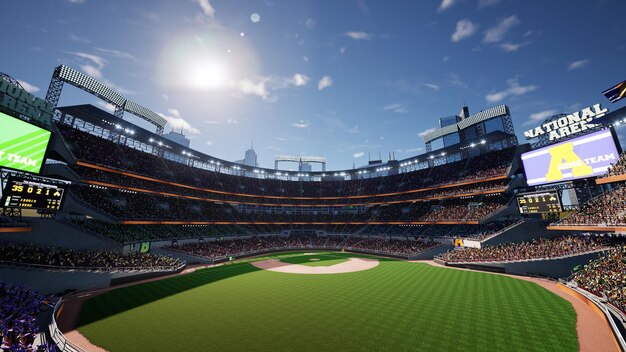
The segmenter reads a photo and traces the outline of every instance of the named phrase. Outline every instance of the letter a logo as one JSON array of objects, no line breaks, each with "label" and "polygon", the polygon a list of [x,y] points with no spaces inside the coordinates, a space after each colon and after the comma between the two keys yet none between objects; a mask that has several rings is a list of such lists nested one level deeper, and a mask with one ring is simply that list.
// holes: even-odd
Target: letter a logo
[{"label": "letter a logo", "polygon": [[551,160],[548,172],[546,175],[546,181],[556,181],[564,178],[563,174],[559,166],[565,162],[572,171],[572,175],[575,177],[580,177],[593,174],[593,170],[591,166],[586,165],[584,161],[574,152],[574,147],[572,143],[564,143],[564,144],[552,147],[548,150],[551,156]]}]

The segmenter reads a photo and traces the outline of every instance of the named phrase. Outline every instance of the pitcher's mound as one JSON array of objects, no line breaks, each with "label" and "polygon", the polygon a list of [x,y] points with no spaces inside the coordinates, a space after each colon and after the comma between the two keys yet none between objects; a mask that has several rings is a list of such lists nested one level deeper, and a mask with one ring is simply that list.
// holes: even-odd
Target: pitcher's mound
[{"label": "pitcher's mound", "polygon": [[284,273],[307,274],[332,274],[353,272],[371,269],[379,265],[379,261],[375,259],[365,258],[349,258],[348,261],[330,266],[309,266],[297,264],[293,264],[282,262],[277,259],[271,259],[262,261],[252,262],[251,264],[260,269]]}]

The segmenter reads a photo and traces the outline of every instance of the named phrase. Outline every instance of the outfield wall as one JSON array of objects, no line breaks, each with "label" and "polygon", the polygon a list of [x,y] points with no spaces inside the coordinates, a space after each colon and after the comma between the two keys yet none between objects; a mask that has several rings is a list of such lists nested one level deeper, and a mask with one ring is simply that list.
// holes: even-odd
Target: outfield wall
[{"label": "outfield wall", "polygon": [[184,268],[174,271],[162,271],[158,272],[150,271],[116,272],[63,271],[57,271],[34,269],[23,267],[2,265],[0,268],[0,279],[15,284],[24,285],[45,294],[62,294],[67,291],[79,290],[77,291],[105,288],[115,285],[140,280],[167,275],[182,271]]},{"label": "outfield wall", "polygon": [[572,270],[575,266],[589,263],[589,261],[597,259],[600,253],[606,251],[606,249],[578,255],[554,259],[546,259],[505,262],[477,262],[455,263],[446,263],[445,266],[457,267],[518,275],[544,276],[545,277],[559,278],[568,277],[572,274]]},{"label": "outfield wall", "polygon": [[546,223],[542,221],[527,220],[522,223],[507,230],[495,236],[482,241],[481,246],[489,245],[490,246],[506,243],[516,243],[526,241],[532,241],[533,239],[545,237],[554,237],[568,234],[562,233],[557,233],[553,231],[551,232],[546,229]]}]

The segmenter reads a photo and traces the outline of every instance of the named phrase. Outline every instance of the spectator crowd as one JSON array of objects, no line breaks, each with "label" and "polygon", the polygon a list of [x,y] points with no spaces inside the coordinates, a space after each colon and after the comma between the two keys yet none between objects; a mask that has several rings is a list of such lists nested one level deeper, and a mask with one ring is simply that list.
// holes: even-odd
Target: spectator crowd
[{"label": "spectator crowd", "polygon": [[47,268],[65,270],[79,269],[84,270],[110,271],[127,270],[149,270],[153,271],[172,270],[177,268],[182,264],[179,260],[171,257],[135,252],[124,254],[112,251],[95,251],[37,247],[29,245],[9,244],[0,244],[0,263],[16,265],[42,266]]},{"label": "spectator crowd", "polygon": [[166,248],[214,260],[224,258],[237,257],[258,252],[285,249],[311,249],[315,248],[324,249],[349,249],[375,253],[408,256],[435,247],[438,243],[429,241],[417,240],[403,240],[383,238],[363,237],[326,236],[322,237],[314,236],[267,236],[242,239],[211,241],[206,241],[188,244],[176,245]]},{"label": "spectator crowd", "polygon": [[0,350],[9,352],[57,352],[56,346],[50,345],[35,345],[35,339],[40,332],[36,319],[39,313],[47,308],[48,298],[24,287],[16,286],[0,281],[0,339],[1,341]]},{"label": "spectator crowd", "polygon": [[543,259],[556,258],[593,251],[606,247],[604,239],[598,237],[586,236],[564,236],[564,237],[536,239],[530,242],[510,243],[502,244],[494,246],[485,246],[481,248],[468,248],[456,249],[446,252],[437,258],[446,262],[500,262],[517,261],[535,259]]},{"label": "spectator crowd", "polygon": [[603,177],[607,177],[621,175],[626,174],[626,153],[621,153],[617,161],[613,164],[611,166],[607,172]]},{"label": "spectator crowd", "polygon": [[614,189],[595,198],[586,203],[583,207],[568,218],[564,219],[556,225],[600,226],[626,226],[626,187],[622,186]]},{"label": "spectator crowd", "polygon": [[[439,166],[427,167],[418,170],[380,177],[360,178],[351,180],[325,179],[321,181],[295,181],[265,178],[243,177],[204,169],[162,158],[150,152],[119,144],[63,124],[57,124],[59,131],[78,159],[110,167],[129,171],[162,180],[215,191],[262,196],[334,197],[371,195],[407,191],[468,181],[475,181],[505,175],[516,151],[515,146]],[[84,169],[77,168],[79,175]]]},{"label": "spectator crowd", "polygon": [[592,261],[574,274],[573,281],[581,288],[600,297],[604,297],[623,312],[626,314],[626,245],[622,244],[614,247],[599,257],[599,259]]}]

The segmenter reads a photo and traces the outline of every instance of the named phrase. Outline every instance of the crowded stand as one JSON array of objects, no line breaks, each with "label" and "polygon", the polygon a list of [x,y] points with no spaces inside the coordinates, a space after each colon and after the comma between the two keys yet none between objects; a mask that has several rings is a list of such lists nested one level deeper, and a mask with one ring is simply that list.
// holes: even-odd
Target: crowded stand
[{"label": "crowded stand", "polygon": [[343,211],[323,209],[312,207],[301,207],[299,212],[274,209],[270,206],[258,206],[251,211],[238,211],[230,205],[182,198],[139,193],[132,191],[119,190],[96,186],[77,186],[72,188],[72,193],[84,203],[96,210],[108,214],[117,219],[132,220],[168,220],[191,221],[248,222],[309,222],[313,221],[326,222],[336,221],[347,222],[392,221],[445,221],[449,220],[478,221],[500,210],[508,201],[507,196],[487,197],[485,201],[474,199],[456,199],[436,201],[438,204],[434,206],[430,202],[402,203],[383,206],[366,207],[360,210],[345,206]]},{"label": "crowded stand", "polygon": [[222,236],[234,236],[243,235],[249,231],[236,225],[164,225],[160,224],[140,225],[128,225],[111,223],[93,219],[72,219],[64,222],[92,234],[102,235],[121,243],[129,243],[147,240],[160,240],[194,238],[202,238]]},{"label": "crowded stand", "polygon": [[260,179],[249,177],[239,177],[205,170],[165,159],[149,153],[115,143],[63,124],[56,124],[77,158],[81,160],[156,178],[161,180],[226,192],[241,193],[259,196],[294,196],[317,197],[335,197],[399,192],[468,181],[476,181],[505,175],[517,148],[509,148],[440,166],[383,177],[377,177],[352,180],[311,182],[307,181],[287,181],[272,179]]},{"label": "crowded stand", "polygon": [[364,204],[402,201],[409,202],[417,200],[439,199],[506,191],[509,179],[488,181],[466,185],[433,189],[424,189],[416,192],[386,195],[358,196],[358,198],[335,197],[334,199],[296,198],[279,198],[255,197],[233,194],[215,193],[204,190],[173,185],[168,183],[151,181],[79,166],[75,170],[80,173],[83,182],[93,184],[105,184],[111,187],[127,188],[131,186],[134,191],[146,193],[160,192],[187,198],[200,199],[215,202],[229,201],[234,203],[257,204],[306,205],[314,205],[319,206],[320,204],[333,205],[350,204],[355,205]]},{"label": "crowded stand", "polygon": [[589,252],[605,248],[607,248],[607,244],[606,240],[598,237],[586,236],[564,236],[564,237],[536,239],[530,242],[510,243],[501,244],[496,246],[485,246],[481,248],[467,248],[451,250],[439,256],[438,259],[449,263],[470,262],[502,262],[557,258]]},{"label": "crowded stand", "polygon": [[626,226],[626,187],[622,186],[601,195],[589,201],[578,211],[574,213],[569,217],[554,225],[592,226]]},{"label": "crowded stand", "polygon": [[382,238],[327,236],[322,237],[312,236],[267,236],[265,237],[254,237],[242,239],[215,241],[207,241],[189,244],[174,245],[165,248],[213,260],[231,257],[238,257],[259,252],[284,249],[310,249],[314,248],[325,249],[346,249],[373,253],[408,256],[438,246],[437,242],[419,240],[402,240]]},{"label": "crowded stand", "polygon": [[613,164],[611,166],[603,177],[608,177],[626,174],[626,153],[621,153],[617,161]]},{"label": "crowded stand", "polygon": [[53,345],[46,344],[36,345],[35,340],[40,331],[36,321],[38,314],[49,307],[48,298],[24,287],[14,286],[6,282],[0,281],[0,339],[1,343],[0,348],[1,351],[21,352],[56,352],[57,348]]},{"label": "crowded stand", "polygon": [[77,250],[57,248],[44,248],[30,245],[8,244],[0,244],[0,264],[27,266],[47,269],[60,270],[110,271],[128,271],[132,270],[155,271],[169,271],[179,268],[182,264],[179,260],[171,257],[135,252],[124,254],[112,251],[99,251]]},{"label": "crowded stand", "polygon": [[480,240],[487,238],[497,233],[518,222],[515,218],[511,220],[503,220],[495,221],[484,224],[461,224],[447,225],[443,224],[427,225],[418,225],[414,226],[408,225],[369,225],[360,233],[371,235],[405,236],[427,238],[470,238]]},{"label": "crowded stand", "polygon": [[573,281],[577,286],[595,295],[606,299],[626,315],[626,245],[622,244],[615,247],[604,253],[596,260],[592,261],[574,274]]}]

